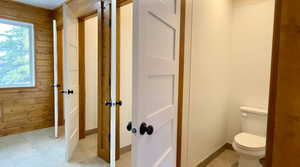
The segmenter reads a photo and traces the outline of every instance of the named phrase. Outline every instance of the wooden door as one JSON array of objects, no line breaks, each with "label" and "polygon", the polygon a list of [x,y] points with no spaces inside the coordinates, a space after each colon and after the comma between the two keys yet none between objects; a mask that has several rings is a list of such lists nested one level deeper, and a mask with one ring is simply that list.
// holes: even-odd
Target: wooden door
[{"label": "wooden door", "polygon": [[[180,30],[180,1],[168,0],[163,1],[159,0],[139,0],[134,2],[134,8],[133,12],[134,18],[134,23],[133,30],[134,34],[133,55],[133,125],[138,131],[133,138],[133,155],[134,159],[133,163],[135,167],[176,167],[177,124],[178,98],[179,46]],[[151,135],[151,125],[154,130]],[[147,125],[142,127],[143,122]],[[141,133],[146,130],[145,134]]]},{"label": "wooden door", "polygon": [[99,40],[98,45],[99,43],[98,52],[99,56],[98,61],[98,69],[100,76],[99,75],[98,86],[98,111],[99,109],[98,118],[98,156],[104,160],[110,163],[110,124],[111,110],[110,106],[104,103],[111,100],[110,72],[111,74],[111,30],[110,26],[111,10],[111,6],[110,1],[101,1],[101,6],[98,10],[98,24],[99,29],[98,36]]},{"label": "wooden door", "polygon": [[270,98],[269,109],[268,126],[266,164],[267,167],[300,167],[300,161],[299,157],[300,153],[300,77],[300,4],[300,0],[276,0],[275,17],[275,24],[273,45],[272,66],[271,79]]},{"label": "wooden door", "polygon": [[64,102],[65,124],[66,159],[70,160],[77,145],[79,141],[79,81],[79,75],[78,40],[78,20],[66,3],[63,8],[64,32],[64,51],[63,60],[64,64],[63,68],[64,92]]}]

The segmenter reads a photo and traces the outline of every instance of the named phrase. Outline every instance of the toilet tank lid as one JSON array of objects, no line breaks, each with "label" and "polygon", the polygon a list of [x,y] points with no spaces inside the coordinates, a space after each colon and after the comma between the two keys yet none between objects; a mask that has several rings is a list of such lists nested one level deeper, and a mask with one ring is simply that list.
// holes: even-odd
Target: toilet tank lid
[{"label": "toilet tank lid", "polygon": [[241,105],[240,110],[244,112],[256,114],[263,115],[267,115],[267,110],[265,109],[257,108],[246,106],[242,106]]}]

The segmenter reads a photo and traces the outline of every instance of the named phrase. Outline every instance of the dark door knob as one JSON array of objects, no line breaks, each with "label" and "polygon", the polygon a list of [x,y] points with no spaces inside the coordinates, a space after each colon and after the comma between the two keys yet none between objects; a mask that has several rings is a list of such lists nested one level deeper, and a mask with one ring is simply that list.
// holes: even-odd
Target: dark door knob
[{"label": "dark door knob", "polygon": [[128,131],[133,133],[134,135],[137,131],[136,128],[133,128],[131,120],[127,125],[127,127],[126,127]]},{"label": "dark door knob", "polygon": [[73,90],[68,89],[66,90],[62,90],[61,93],[70,95],[71,94],[75,93],[74,92]]},{"label": "dark door knob", "polygon": [[130,121],[127,125],[127,130],[130,131],[132,130],[132,122]]},{"label": "dark door knob", "polygon": [[149,125],[149,126],[145,123],[143,122],[140,127],[140,134],[143,135],[146,133],[149,135],[152,135],[154,131],[154,129],[152,125]]}]

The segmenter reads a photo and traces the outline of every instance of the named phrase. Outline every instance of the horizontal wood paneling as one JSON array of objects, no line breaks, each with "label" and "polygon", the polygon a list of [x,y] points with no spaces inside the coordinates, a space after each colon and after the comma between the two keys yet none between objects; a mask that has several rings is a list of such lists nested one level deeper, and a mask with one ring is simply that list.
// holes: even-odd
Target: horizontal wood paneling
[{"label": "horizontal wood paneling", "polygon": [[0,136],[2,136],[36,129],[49,127],[53,125],[53,105],[52,107],[53,100],[52,89],[50,86],[53,80],[53,49],[52,26],[52,11],[26,5],[10,1],[2,0],[0,2],[0,18],[15,20],[34,24],[35,32],[35,44],[36,76],[36,87],[32,88],[20,88],[0,89]]}]

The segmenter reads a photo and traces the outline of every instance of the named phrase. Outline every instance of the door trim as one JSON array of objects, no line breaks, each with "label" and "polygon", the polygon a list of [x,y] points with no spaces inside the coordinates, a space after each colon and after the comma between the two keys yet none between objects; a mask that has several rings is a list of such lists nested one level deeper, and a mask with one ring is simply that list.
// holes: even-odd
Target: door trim
[{"label": "door trim", "polygon": [[79,98],[80,113],[79,122],[79,133],[80,139],[81,139],[85,138],[86,134],[85,127],[86,119],[85,121],[86,109],[86,102],[85,104],[86,96],[86,88],[85,81],[86,77],[85,66],[85,41],[85,21],[91,18],[96,17],[97,17],[97,13],[92,12],[94,13],[93,14],[84,16],[78,18],[79,22],[79,28],[78,26],[79,36],[79,87],[80,91]]},{"label": "door trim", "polygon": [[[128,4],[132,3],[132,0],[121,0],[123,1],[118,1],[117,7],[117,11],[116,30],[116,52],[116,67],[117,65],[116,74],[116,87],[117,85],[116,92],[116,99],[121,100],[120,97],[120,28],[121,30],[120,23],[120,8]],[[120,107],[118,104],[116,107],[116,160],[119,160],[120,158],[121,153],[120,138]]]},{"label": "door trim", "polygon": [[[120,97],[120,59],[120,28],[121,30],[120,23],[120,10],[123,5],[121,6],[117,6],[117,11],[116,30],[116,68],[116,99],[121,100]],[[118,104],[116,107],[116,160],[119,160],[120,158],[121,151],[120,140],[120,118],[120,107]]]},{"label": "door trim", "polygon": [[85,83],[85,20],[84,18],[80,18],[78,19],[79,23],[78,29],[79,37],[78,35],[79,41],[79,139],[81,139],[85,138],[85,113],[86,115],[85,106],[86,93],[85,88],[86,88]]},{"label": "door trim", "polygon": [[177,128],[177,150],[176,165],[177,167],[181,167],[182,143],[182,134],[183,116],[183,110],[184,104],[183,106],[184,100],[184,75],[185,51],[185,20],[186,14],[185,16],[186,8],[186,0],[181,0],[180,28],[180,35],[179,54],[179,72],[178,99],[178,109]]},{"label": "door trim", "polygon": [[278,68],[279,58],[280,36],[281,14],[282,4],[281,0],[275,0],[275,10],[273,38],[272,58],[271,63],[271,73],[270,86],[269,99],[268,120],[267,130],[266,151],[266,157],[265,166],[268,167],[272,167],[273,155],[272,157],[273,152],[274,136],[275,118],[276,114],[276,106],[277,88]]},{"label": "door trim", "polygon": [[[62,89],[63,91],[63,28],[64,27],[60,26],[58,27],[57,28],[57,48],[58,66],[58,84],[61,86],[58,88],[58,92],[60,92]],[[58,107],[59,113],[58,111],[59,126],[64,126],[65,121],[64,120],[64,105],[63,94],[61,93],[58,93]]]},{"label": "door trim", "polygon": [[119,8],[128,4],[132,3],[134,1],[132,0],[118,0],[117,4],[117,8]]}]

